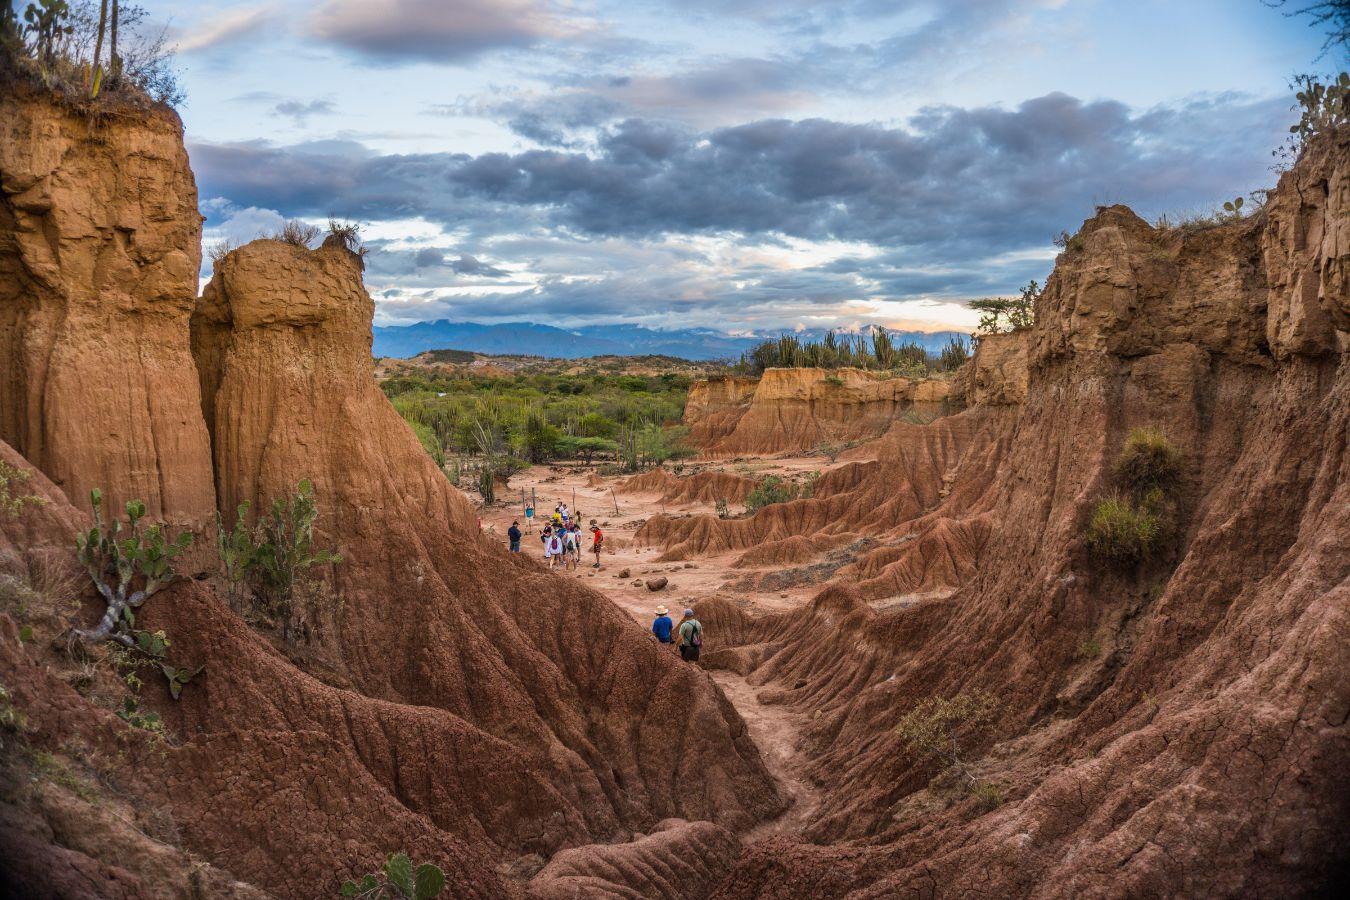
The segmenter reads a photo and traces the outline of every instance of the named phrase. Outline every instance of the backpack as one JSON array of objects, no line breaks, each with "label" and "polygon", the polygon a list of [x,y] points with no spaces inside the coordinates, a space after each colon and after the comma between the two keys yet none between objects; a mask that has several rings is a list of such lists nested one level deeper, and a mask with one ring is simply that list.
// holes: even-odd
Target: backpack
[{"label": "backpack", "polygon": [[701,647],[701,625],[696,619],[690,621],[693,626],[689,639],[691,646],[697,647]]}]

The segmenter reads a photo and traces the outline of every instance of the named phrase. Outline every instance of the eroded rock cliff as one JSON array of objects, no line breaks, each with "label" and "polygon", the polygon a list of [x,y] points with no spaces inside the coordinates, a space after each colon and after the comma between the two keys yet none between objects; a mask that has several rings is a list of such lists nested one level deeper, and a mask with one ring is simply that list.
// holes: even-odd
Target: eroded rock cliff
[{"label": "eroded rock cliff", "polygon": [[685,415],[691,440],[706,456],[767,455],[811,450],[822,442],[840,443],[875,438],[906,412],[928,419],[945,412],[949,386],[946,381],[897,378],[857,369],[801,369],[769,369],[758,379],[731,377],[695,383],[691,388]]},{"label": "eroded rock cliff", "polygon": [[[139,703],[163,716],[173,740],[118,764],[118,776],[172,820],[178,849],[279,896],[328,896],[346,874],[373,869],[392,848],[443,862],[453,896],[495,898],[523,894],[523,881],[500,874],[515,857],[629,838],[672,816],[738,830],[778,811],[783,803],[737,713],[704,674],[658,651],[641,629],[599,595],[481,542],[471,507],[438,470],[374,383],[370,356],[372,303],[361,284],[361,259],[340,246],[305,249],[274,241],[257,241],[225,257],[193,314],[198,221],[178,124],[158,117],[114,122],[102,137],[80,118],[24,100],[0,137],[7,205],[0,226],[6,323],[2,397],[40,396],[13,425],[24,456],[78,498],[89,485],[103,485],[114,501],[143,496],[154,518],[210,523],[218,506],[229,521],[243,499],[257,512],[310,478],[320,503],[319,542],[342,552],[310,628],[296,645],[248,626],[208,581],[181,580],[140,609],[137,626],[171,634],[175,658],[206,667],[176,702],[148,675]],[[27,715],[24,737],[33,752],[79,755],[138,739],[98,690],[80,694],[66,679],[77,665],[54,632],[27,646],[15,639],[17,607],[0,616],[0,671]],[[44,505],[5,525],[5,547],[37,536],[73,557],[71,533],[87,521],[76,506],[48,490]],[[0,856],[2,871],[30,873],[72,858],[76,833],[23,833],[24,860]],[[83,581],[83,608],[65,621],[88,624],[101,610]],[[10,159],[46,167],[31,180],[12,175]],[[63,362],[34,381],[32,360],[48,357]],[[81,287],[83,277],[101,285],[106,265],[111,286],[100,296]],[[89,856],[88,872],[103,872],[112,851]],[[165,431],[164,408],[181,430]]]},{"label": "eroded rock cliff", "polygon": [[[933,453],[936,464],[857,471],[799,508],[866,490],[919,498],[912,511],[893,506],[897,530],[940,518],[952,529],[984,523],[987,532],[951,596],[868,602],[867,562],[800,612],[752,622],[726,603],[700,610],[709,634],[730,634],[726,652],[767,688],[762,698],[795,705],[815,720],[806,739],[825,798],[805,832],[815,842],[861,841],[850,847],[809,846],[780,839],[751,847],[717,897],[814,896],[1238,896],[1311,894],[1333,885],[1344,859],[1350,788],[1343,774],[1350,751],[1350,611],[1350,378],[1345,327],[1350,143],[1344,135],[1317,143],[1278,187],[1267,208],[1245,220],[1198,232],[1154,230],[1124,207],[1103,208],[1059,259],[1026,338],[1027,388],[1020,408],[978,406],[919,430],[988,429],[954,457]],[[1135,569],[1116,571],[1089,552],[1083,536],[1093,505],[1112,490],[1111,465],[1129,428],[1160,426],[1185,454],[1177,530],[1166,550]],[[925,699],[983,691],[999,698],[993,724],[962,732],[973,771],[997,796],[978,797],[944,784],[933,761],[913,753],[894,730],[901,717]],[[958,472],[948,491],[939,476],[951,460],[985,469],[982,479]],[[961,541],[943,538],[929,557],[972,558]],[[808,527],[817,517],[785,510],[780,518]],[[994,462],[978,463],[983,450],[1002,443]]]},{"label": "eroded rock cliff", "polygon": [[0,437],[37,465],[81,507],[93,486],[102,488],[115,509],[128,499],[143,499],[151,516],[198,527],[211,520],[215,506],[208,445],[188,338],[188,320],[196,299],[201,232],[196,189],[183,146],[181,122],[168,110],[92,118],[78,113],[13,83],[0,96]]}]

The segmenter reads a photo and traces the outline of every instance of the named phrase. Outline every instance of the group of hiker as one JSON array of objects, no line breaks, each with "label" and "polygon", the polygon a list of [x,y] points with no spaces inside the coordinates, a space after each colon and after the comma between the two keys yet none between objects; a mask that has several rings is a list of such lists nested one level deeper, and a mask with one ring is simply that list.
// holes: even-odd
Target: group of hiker
[{"label": "group of hiker", "polygon": [[702,626],[695,616],[694,609],[685,608],[680,624],[676,626],[670,616],[667,607],[661,605],[656,607],[656,615],[651,630],[660,644],[674,644],[685,661],[698,661],[702,642]]},{"label": "group of hiker", "polygon": [[[550,569],[560,565],[567,570],[576,570],[584,550],[584,537],[580,523],[564,503],[560,502],[556,507],[551,519],[541,531],[540,539],[543,545],[544,557]],[[589,550],[595,558],[592,568],[600,568],[604,537],[603,533],[596,520],[592,519],[589,524],[591,543]],[[522,535],[518,520],[514,520],[507,533],[511,552],[520,552]]]},{"label": "group of hiker", "polygon": [[[583,552],[584,537],[578,518],[568,508],[566,503],[560,502],[539,536],[544,548],[544,556],[550,569],[560,565],[570,571],[576,569]],[[702,642],[702,627],[692,609],[685,609],[678,625],[671,619],[668,608],[663,605],[656,607],[651,631],[659,643],[676,646],[685,661],[698,661]],[[591,519],[589,525],[592,541],[589,551],[596,556],[592,568],[600,568],[604,537],[596,519]],[[514,520],[507,532],[510,552],[521,552],[522,533],[518,520]],[[533,509],[528,509],[527,520],[533,520]]]}]

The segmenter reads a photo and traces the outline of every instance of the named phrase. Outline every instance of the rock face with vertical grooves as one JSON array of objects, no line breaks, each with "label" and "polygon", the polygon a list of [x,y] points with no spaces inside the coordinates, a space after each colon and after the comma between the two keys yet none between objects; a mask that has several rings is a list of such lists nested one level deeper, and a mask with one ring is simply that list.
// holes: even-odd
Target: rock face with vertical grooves
[{"label": "rock face with vertical grooves", "polygon": [[197,294],[201,231],[195,184],[183,146],[181,123],[171,111],[145,111],[132,116],[85,117],[12,83],[0,95],[0,437],[37,465],[78,505],[85,506],[90,488],[102,487],[113,509],[132,497],[144,500],[150,515],[200,527],[211,519],[215,507],[208,445],[188,338],[188,322]]},{"label": "rock face with vertical grooves", "polygon": [[[778,812],[784,804],[735,710],[705,674],[659,651],[639,627],[598,594],[482,541],[471,506],[436,467],[372,380],[371,302],[363,287],[361,259],[339,245],[310,250],[264,239],[230,253],[193,310],[200,219],[177,123],[154,113],[96,124],[43,103],[5,99],[0,146],[6,200],[0,216],[0,295],[5,299],[0,393],[18,451],[75,497],[101,484],[113,503],[143,497],[151,516],[193,526],[208,555],[216,506],[232,521],[236,504],[248,499],[256,512],[310,478],[320,507],[318,543],[343,553],[296,644],[248,626],[208,581],[181,580],[140,608],[136,627],[168,632],[176,658],[207,667],[175,703],[159,680],[147,678],[140,703],[161,713],[176,739],[152,761],[134,760],[121,776],[173,818],[183,848],[278,896],[331,897],[344,875],[374,869],[393,848],[444,864],[454,897],[499,898],[524,892],[497,868],[517,856],[628,838],[674,816],[740,830]],[[20,647],[15,624],[0,611],[0,676],[29,716],[29,736],[39,750],[136,740],[127,724],[65,684],[59,640]],[[79,509],[48,492],[45,503],[4,524],[3,550],[31,572],[30,549],[74,548],[70,532],[89,521]],[[41,871],[44,839],[53,865],[74,859],[75,835],[23,833],[24,861],[0,855],[0,874]],[[92,592],[75,620],[87,625],[98,614]],[[84,870],[101,872],[105,853],[85,854]]]},{"label": "rock face with vertical grooves", "polygon": [[822,442],[838,443],[873,439],[908,412],[927,419],[947,412],[948,381],[899,378],[856,369],[775,368],[766,370],[759,379],[731,377],[698,382],[691,386],[684,422],[690,426],[690,440],[708,458],[810,451]]},{"label": "rock face with vertical grooves", "polygon": [[[825,798],[805,830],[815,844],[860,841],[862,846],[808,846],[781,839],[750,847],[717,898],[953,896],[1302,896],[1330,886],[1342,875],[1350,818],[1350,681],[1350,353],[1350,135],[1321,139],[1281,181],[1265,209],[1246,219],[1195,233],[1155,230],[1123,206],[1101,209],[1057,262],[1025,340],[1026,400],[1008,408],[997,380],[986,380],[987,402],[919,429],[940,433],[999,409],[992,431],[937,464],[871,467],[826,489],[822,504],[874,492],[919,499],[908,509],[895,505],[891,534],[914,533],[880,569],[865,558],[802,610],[753,621],[724,601],[698,609],[708,634],[725,637],[706,654],[764,686],[761,699],[792,704],[815,721],[804,738]],[[1139,426],[1160,426],[1185,455],[1173,535],[1151,559],[1123,571],[1094,556],[1083,537],[1095,503],[1116,489],[1111,467],[1128,431]],[[998,793],[981,799],[938,777],[938,766],[908,749],[894,730],[901,717],[927,698],[977,691],[998,697],[993,722],[961,734],[971,772]],[[936,564],[955,592],[879,603],[870,586],[885,570],[910,581]],[[982,477],[969,467],[981,444],[1003,448]]]}]

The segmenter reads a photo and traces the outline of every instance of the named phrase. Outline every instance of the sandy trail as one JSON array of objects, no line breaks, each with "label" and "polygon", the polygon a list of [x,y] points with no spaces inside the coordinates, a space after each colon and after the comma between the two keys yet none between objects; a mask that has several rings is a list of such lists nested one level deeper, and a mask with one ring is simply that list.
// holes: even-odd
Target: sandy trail
[{"label": "sandy trail", "polygon": [[[599,521],[611,549],[603,555],[601,569],[592,569],[590,556],[572,573],[562,573],[586,581],[647,627],[657,605],[666,605],[678,621],[680,609],[708,596],[733,596],[722,589],[727,580],[745,575],[745,571],[731,568],[737,552],[685,562],[659,563],[660,549],[635,546],[633,536],[645,520],[659,513],[677,515],[714,512],[712,504],[663,504],[656,495],[619,493],[612,489],[621,478],[603,478],[603,484],[592,486],[589,478],[595,469],[579,466],[535,466],[513,477],[502,501],[481,511],[483,529],[505,541],[505,531],[515,519],[525,528],[521,498],[535,497],[537,515],[551,514],[557,502],[564,501],[581,516],[583,528],[592,517]],[[817,789],[804,777],[807,761],[798,748],[804,719],[786,706],[760,703],[758,689],[734,672],[715,670],[707,672],[739,711],[768,768],[793,804],[780,818],[759,825],[742,836],[748,843],[773,835],[798,833],[820,803]],[[806,604],[821,586],[805,585],[783,592],[736,592],[733,599],[742,606],[757,611],[789,609]],[[801,472],[826,467],[826,459],[806,457],[708,465],[708,468],[757,474]],[[522,541],[523,552],[543,557],[538,522]],[[660,592],[651,592],[640,582],[660,576],[668,578],[669,586]]]},{"label": "sandy trail", "polygon": [[791,807],[779,818],[762,823],[741,836],[744,842],[751,843],[774,835],[799,833],[820,803],[819,790],[803,775],[808,761],[798,749],[799,736],[806,719],[785,706],[761,703],[758,697],[760,688],[750,685],[746,678],[729,671],[716,670],[708,672],[740,713],[769,770],[792,803]]}]

